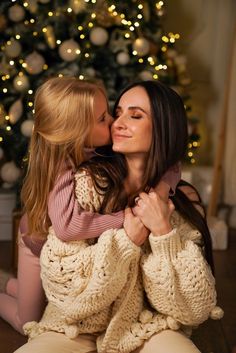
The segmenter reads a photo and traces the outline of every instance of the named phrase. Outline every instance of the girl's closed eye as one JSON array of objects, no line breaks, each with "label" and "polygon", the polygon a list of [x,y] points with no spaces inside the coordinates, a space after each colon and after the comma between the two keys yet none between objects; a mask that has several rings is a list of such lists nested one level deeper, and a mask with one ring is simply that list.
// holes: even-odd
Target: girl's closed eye
[{"label": "girl's closed eye", "polygon": [[106,115],[104,114],[99,118],[99,122],[104,122],[106,119]]}]

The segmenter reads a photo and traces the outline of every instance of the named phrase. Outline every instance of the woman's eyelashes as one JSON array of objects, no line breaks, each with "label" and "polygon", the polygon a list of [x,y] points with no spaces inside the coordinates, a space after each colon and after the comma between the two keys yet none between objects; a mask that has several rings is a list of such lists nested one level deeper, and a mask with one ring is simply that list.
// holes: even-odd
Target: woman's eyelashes
[{"label": "woman's eyelashes", "polygon": [[[140,114],[128,114],[127,117],[133,119],[141,119],[142,117],[142,115]],[[119,118],[122,114],[120,113],[115,113],[115,115],[113,117],[114,120]]]}]

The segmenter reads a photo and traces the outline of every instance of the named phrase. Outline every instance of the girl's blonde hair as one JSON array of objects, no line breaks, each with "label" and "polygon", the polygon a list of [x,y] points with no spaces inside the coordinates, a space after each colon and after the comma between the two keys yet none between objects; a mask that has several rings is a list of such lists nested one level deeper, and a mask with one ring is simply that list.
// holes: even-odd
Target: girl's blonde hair
[{"label": "girl's blonde hair", "polygon": [[51,224],[47,210],[48,196],[59,174],[68,162],[77,167],[84,159],[85,138],[89,138],[89,134],[94,122],[94,97],[99,89],[105,94],[103,89],[94,83],[83,81],[73,77],[57,77],[50,79],[40,86],[37,91],[35,97],[35,117],[34,126],[29,147],[29,160],[28,167],[21,194],[22,202],[28,217],[29,234],[36,234],[40,236],[45,236],[48,232],[48,228]]}]

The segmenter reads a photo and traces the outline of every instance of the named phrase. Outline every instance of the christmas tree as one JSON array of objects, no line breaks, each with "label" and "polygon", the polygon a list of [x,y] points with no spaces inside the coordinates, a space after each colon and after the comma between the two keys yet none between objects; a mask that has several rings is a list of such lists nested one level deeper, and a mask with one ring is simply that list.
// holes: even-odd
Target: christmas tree
[{"label": "christmas tree", "polygon": [[[0,99],[0,174],[2,187],[6,188],[18,185],[22,175],[22,162],[27,152],[27,148],[33,125],[33,115],[34,111],[33,102],[35,89],[49,77],[66,75],[79,77],[79,79],[97,79],[103,81],[108,93],[109,99],[112,104],[119,93],[127,84],[138,79],[145,80],[149,79],[160,80],[175,89],[184,99],[187,112],[191,110],[189,102],[189,86],[191,82],[186,70],[186,58],[175,50],[175,42],[180,37],[178,33],[164,33],[163,24],[165,16],[165,6],[163,1],[143,0],[129,0],[125,1],[111,0],[72,0],[66,1],[52,0],[42,0],[8,1],[0,2],[0,72],[1,78]],[[186,158],[194,164],[194,150],[199,144],[199,137],[196,130],[197,121],[189,117],[189,149]]]}]

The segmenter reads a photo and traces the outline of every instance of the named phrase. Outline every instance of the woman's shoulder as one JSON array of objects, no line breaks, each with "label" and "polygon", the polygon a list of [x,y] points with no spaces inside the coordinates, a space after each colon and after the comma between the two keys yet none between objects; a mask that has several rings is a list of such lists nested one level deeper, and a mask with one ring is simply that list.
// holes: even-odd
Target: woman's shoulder
[{"label": "woman's shoulder", "polygon": [[200,198],[198,193],[194,187],[190,184],[183,184],[178,187],[185,195],[186,196],[187,196],[189,200],[194,201],[200,202]]},{"label": "woman's shoulder", "polygon": [[203,217],[205,217],[205,213],[204,206],[203,206],[201,198],[198,192],[194,186],[187,182],[183,180],[182,179],[178,186],[178,189],[182,191],[185,196],[192,202],[195,207],[200,213]]}]

